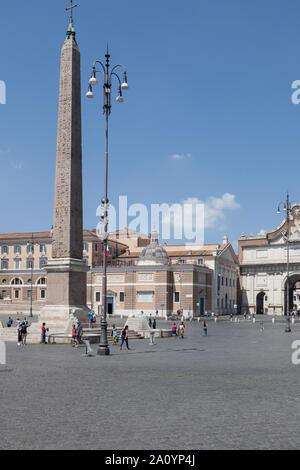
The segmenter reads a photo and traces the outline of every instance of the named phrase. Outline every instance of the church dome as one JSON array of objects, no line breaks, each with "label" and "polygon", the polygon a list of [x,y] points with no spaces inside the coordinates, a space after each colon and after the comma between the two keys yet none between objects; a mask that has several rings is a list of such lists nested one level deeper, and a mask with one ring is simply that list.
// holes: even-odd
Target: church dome
[{"label": "church dome", "polygon": [[169,264],[169,257],[166,251],[158,242],[158,235],[156,231],[153,231],[151,235],[151,243],[143,249],[139,259],[138,265],[149,265],[158,264],[165,265]]}]

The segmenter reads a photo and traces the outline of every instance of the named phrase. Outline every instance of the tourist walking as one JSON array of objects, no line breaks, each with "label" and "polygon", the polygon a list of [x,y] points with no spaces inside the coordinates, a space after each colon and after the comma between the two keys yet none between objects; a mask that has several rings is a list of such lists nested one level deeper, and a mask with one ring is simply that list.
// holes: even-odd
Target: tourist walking
[{"label": "tourist walking", "polygon": [[185,326],[183,322],[181,322],[179,326],[179,335],[181,339],[184,339],[184,336]]},{"label": "tourist walking", "polygon": [[129,348],[128,339],[128,335],[129,333],[128,326],[125,326],[125,327],[122,332],[121,339],[120,351],[121,350],[122,350],[124,343],[124,341],[128,350],[131,348]]},{"label": "tourist walking", "polygon": [[7,321],[7,327],[10,328],[13,324],[13,320],[10,316],[9,319]]},{"label": "tourist walking", "polygon": [[157,326],[156,319],[157,318],[154,318],[152,326],[153,329],[156,329],[156,324]]},{"label": "tourist walking", "polygon": [[149,323],[149,327],[152,328],[152,319],[150,314],[148,325]]},{"label": "tourist walking", "polygon": [[116,331],[116,326],[114,323],[112,326],[112,339],[113,345],[116,345],[118,341],[117,330]]},{"label": "tourist walking", "polygon": [[203,326],[203,335],[206,336],[207,336],[208,330],[207,324],[205,320],[204,320],[202,324]]}]

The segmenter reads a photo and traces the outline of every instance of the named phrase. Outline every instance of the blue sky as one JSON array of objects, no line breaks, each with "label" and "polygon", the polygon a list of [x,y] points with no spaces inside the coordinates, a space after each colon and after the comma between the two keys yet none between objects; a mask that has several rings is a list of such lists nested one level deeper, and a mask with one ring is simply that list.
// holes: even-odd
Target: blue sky
[{"label": "blue sky", "polygon": [[[76,31],[82,59],[84,224],[87,229],[97,226],[96,210],[103,193],[104,143],[104,126],[100,89],[94,102],[84,99],[93,60],[103,57],[108,41],[114,63],[122,62],[127,66],[130,89],[123,105],[114,104],[111,117],[110,170],[110,200],[116,206],[119,195],[128,195],[128,203],[180,203],[191,198],[208,201],[208,210],[213,210],[215,217],[206,230],[205,242],[220,242],[225,232],[233,242],[243,233],[254,233],[277,226],[282,219],[276,213],[276,207],[288,189],[293,200],[300,200],[299,187],[300,107],[291,103],[291,83],[300,78],[299,29],[300,3],[295,0],[185,0],[120,1],[78,0],[80,7],[75,9]],[[66,0],[53,0],[49,2],[16,0],[12,2],[1,2],[0,27],[0,79],[7,83],[7,105],[0,105],[1,220],[0,233],[49,230],[52,224],[54,186],[60,49],[63,43],[67,26]],[[224,204],[224,196],[228,193],[234,196],[232,206]]]}]

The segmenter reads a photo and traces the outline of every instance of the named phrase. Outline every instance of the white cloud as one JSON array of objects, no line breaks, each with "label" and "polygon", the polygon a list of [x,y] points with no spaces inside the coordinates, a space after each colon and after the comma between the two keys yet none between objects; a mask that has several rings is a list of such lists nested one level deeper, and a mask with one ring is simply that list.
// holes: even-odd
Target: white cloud
[{"label": "white cloud", "polygon": [[175,160],[180,160],[187,159],[191,158],[191,154],[187,153],[188,154],[173,154],[171,158]]},{"label": "white cloud", "polygon": [[229,193],[225,193],[219,198],[212,196],[205,201],[205,228],[215,228],[225,217],[225,210],[236,210],[241,206],[236,201],[236,196]]},{"label": "white cloud", "polygon": [[16,170],[21,170],[23,167],[22,163],[11,163],[11,167]]},{"label": "white cloud", "polygon": [[[186,234],[195,234],[198,242],[204,239],[204,229],[217,229],[222,231],[226,229],[226,211],[239,209],[240,205],[236,200],[236,196],[230,193],[226,193],[219,197],[210,196],[205,202],[197,198],[188,198],[175,206],[179,206],[174,217],[170,219],[170,210],[164,213],[162,219],[163,224],[168,224],[172,226],[175,233],[179,233],[184,234],[186,239],[189,239]],[[174,205],[169,207],[174,207]]]}]

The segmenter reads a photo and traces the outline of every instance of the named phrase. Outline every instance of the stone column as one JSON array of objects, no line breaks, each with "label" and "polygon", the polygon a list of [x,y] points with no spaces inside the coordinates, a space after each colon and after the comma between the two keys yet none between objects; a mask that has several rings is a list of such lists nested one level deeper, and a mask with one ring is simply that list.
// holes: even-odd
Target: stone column
[{"label": "stone column", "polygon": [[46,322],[54,321],[59,329],[65,330],[70,328],[70,322],[74,321],[74,317],[84,321],[88,320],[88,309],[86,305],[86,274],[89,269],[82,259],[83,247],[82,202],[82,149],[81,126],[81,88],[80,65],[80,52],[75,39],[75,32],[70,30],[62,48],[61,56],[58,122],[55,193],[53,234],[52,239],[52,257],[45,268],[47,272],[47,299],[46,304],[41,313],[41,319]]}]

